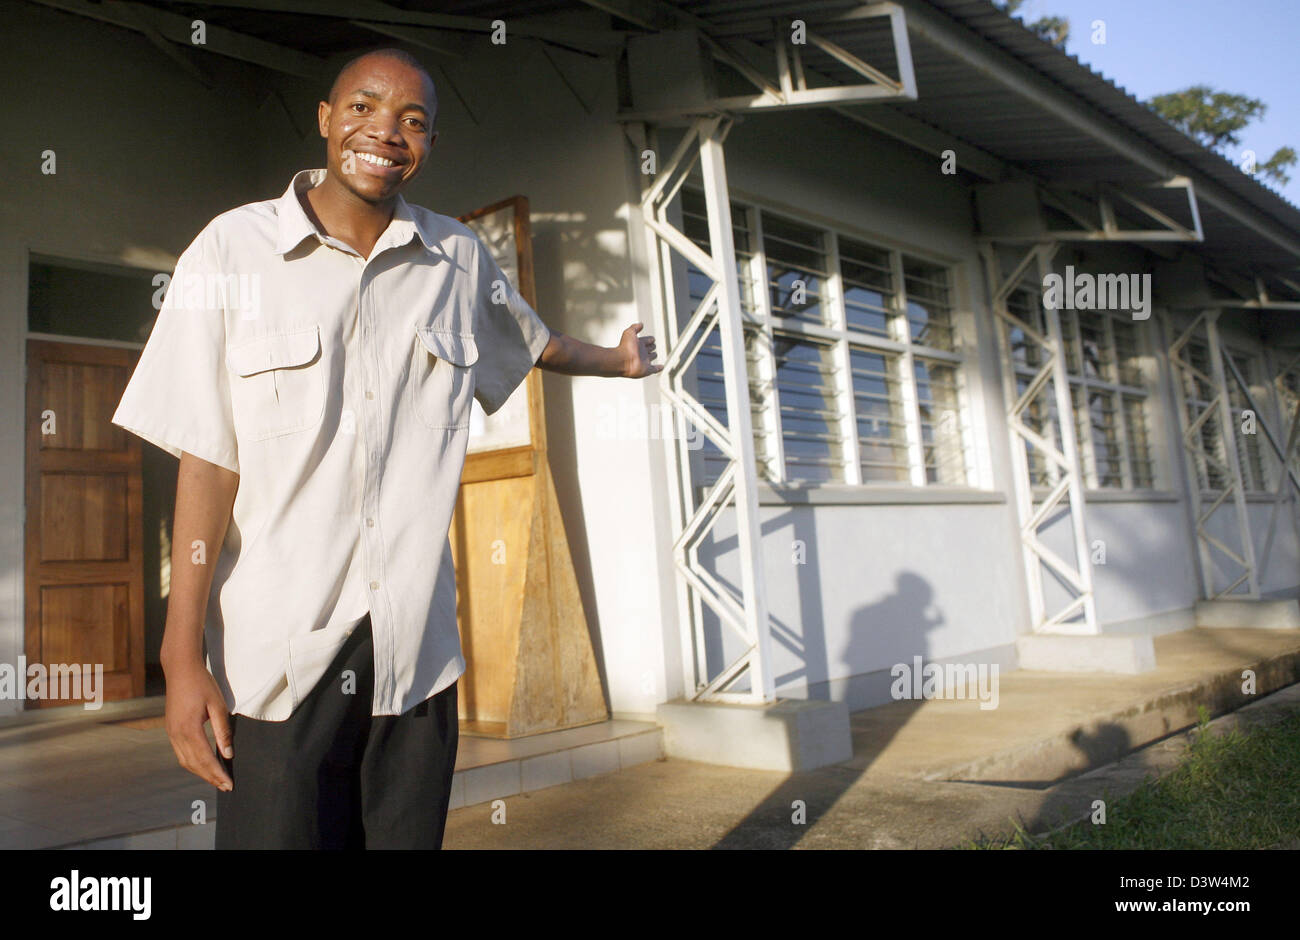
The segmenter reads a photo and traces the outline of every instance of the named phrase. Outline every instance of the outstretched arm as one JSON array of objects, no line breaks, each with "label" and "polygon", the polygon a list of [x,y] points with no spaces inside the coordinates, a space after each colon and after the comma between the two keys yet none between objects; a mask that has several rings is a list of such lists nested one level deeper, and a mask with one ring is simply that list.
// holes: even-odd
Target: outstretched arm
[{"label": "outstretched arm", "polygon": [[636,322],[624,331],[619,345],[615,347],[601,347],[589,344],[553,330],[549,341],[537,362],[539,367],[549,371],[571,375],[588,375],[611,377],[643,378],[661,371],[663,366],[652,361],[655,354],[655,339],[651,336],[637,336],[644,324]]}]

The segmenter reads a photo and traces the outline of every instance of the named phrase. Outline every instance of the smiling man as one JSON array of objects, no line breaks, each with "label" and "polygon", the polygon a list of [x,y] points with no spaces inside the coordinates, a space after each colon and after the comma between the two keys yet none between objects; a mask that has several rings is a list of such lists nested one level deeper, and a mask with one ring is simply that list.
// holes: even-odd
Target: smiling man
[{"label": "smiling man", "polygon": [[[653,340],[632,323],[616,348],[595,347],[547,329],[468,228],[452,219],[408,204],[399,193],[420,173],[436,140],[436,90],[427,72],[406,52],[385,48],[345,65],[319,110],[320,134],[327,140],[326,169],[300,171],[280,198],[239,207],[213,219],[181,256],[152,334],[112,421],[179,457],[169,605],[161,658],[167,680],[166,729],[182,766],[218,787],[217,848],[437,848],[441,845],[458,740],[456,682],[465,669],[456,622],[455,581],[447,535],[466,451],[471,400],[492,414],[535,366],[566,374],[640,378],[656,373]],[[204,732],[211,721],[218,755]]]}]

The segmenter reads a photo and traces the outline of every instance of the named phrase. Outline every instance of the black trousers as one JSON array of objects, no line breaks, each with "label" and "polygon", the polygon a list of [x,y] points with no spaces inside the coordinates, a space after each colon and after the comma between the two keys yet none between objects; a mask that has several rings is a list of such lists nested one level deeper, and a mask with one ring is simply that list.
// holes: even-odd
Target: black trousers
[{"label": "black trousers", "polygon": [[[287,849],[436,849],[441,847],[458,742],[457,683],[398,716],[371,716],[373,684],[373,644],[369,616],[355,629],[325,675],[287,720],[275,723],[232,714],[234,759],[221,758],[235,785],[230,792],[217,791],[216,849],[282,848]],[[355,689],[344,683],[347,669],[355,673]]]}]

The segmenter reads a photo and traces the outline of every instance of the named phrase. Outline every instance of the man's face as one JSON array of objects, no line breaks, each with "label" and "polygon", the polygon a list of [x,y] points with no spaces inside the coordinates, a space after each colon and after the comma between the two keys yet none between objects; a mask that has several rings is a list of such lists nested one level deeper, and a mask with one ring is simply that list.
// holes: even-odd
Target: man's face
[{"label": "man's face", "polygon": [[360,60],[339,77],[332,102],[321,102],[318,110],[320,133],[327,141],[327,167],[331,176],[358,197],[372,204],[392,199],[421,169],[438,134],[432,130],[436,107],[432,88],[423,72],[396,60],[378,56]]}]

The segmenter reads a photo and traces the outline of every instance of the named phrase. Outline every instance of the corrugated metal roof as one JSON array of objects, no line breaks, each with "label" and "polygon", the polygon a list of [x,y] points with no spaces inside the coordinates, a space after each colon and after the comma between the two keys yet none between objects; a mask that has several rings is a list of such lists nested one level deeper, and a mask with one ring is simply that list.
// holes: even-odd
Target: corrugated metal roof
[{"label": "corrugated metal roof", "polygon": [[[1267,217],[1295,233],[1300,233],[1300,210],[1220,154],[1204,146],[1176,128],[1114,82],[1038,37],[1020,23],[997,10],[983,0],[926,0],[934,6],[1085,101],[1093,109],[1114,119],[1131,132],[1194,171],[1214,181]],[[1070,167],[1068,153],[1063,155],[1062,170]],[[1280,264],[1297,260],[1283,255],[1278,258]]]},{"label": "corrugated metal roof", "polygon": [[[1100,180],[1115,183],[1154,182],[1154,173],[1096,136],[1057,115],[1033,94],[1024,94],[925,38],[923,29],[910,36],[919,96],[917,101],[858,106],[863,115],[880,108],[894,110],[1043,180],[1070,183]],[[1267,220],[1300,243],[1300,210],[1226,159],[1170,125],[1118,85],[1047,42],[985,0],[898,0],[904,8],[938,18],[969,42],[1035,74],[1123,136],[1161,154],[1161,162],[1201,183],[1212,183],[1250,220]],[[805,19],[821,33],[864,60],[891,72],[895,65],[892,42],[883,19],[834,20],[836,16],[862,5],[856,0],[793,3],[764,0],[683,0],[672,7],[707,23],[710,32],[771,48],[773,20]],[[375,43],[377,37],[357,29],[340,17],[203,6],[206,18],[236,31],[325,57]],[[1200,205],[1206,253],[1240,268],[1296,268],[1299,255],[1203,200]],[[390,0],[389,5],[403,10],[507,20],[527,17],[536,22],[581,11],[600,17],[588,4],[563,0]],[[809,45],[802,55],[807,66],[836,81],[856,85],[861,77],[827,54]],[[606,18],[612,28],[637,29],[617,16]],[[667,4],[630,5],[633,10],[663,9]],[[169,4],[170,9],[200,9],[186,4]]]},{"label": "corrugated metal roof", "polygon": [[[861,106],[862,114],[879,107],[898,111],[1045,180],[1074,183],[1099,180],[1117,183],[1155,182],[1154,173],[1022,94],[913,32],[910,42],[918,90],[918,101]],[[985,0],[897,0],[906,10],[923,6],[976,43],[988,43],[1000,55],[1030,69],[1092,113],[1113,122],[1126,137],[1158,151],[1172,167],[1198,181],[1211,181],[1240,202],[1240,207],[1283,228],[1300,241],[1300,209],[1219,154],[1178,130],[1117,84],[1046,41]],[[774,3],[761,0],[686,0],[679,7],[717,26],[719,33],[770,47],[773,19],[803,18],[823,35],[870,63],[892,65],[892,43],[882,24],[861,20],[835,22],[835,16],[863,5],[852,0],[811,3]],[[1240,267],[1295,267],[1299,257],[1202,200],[1200,207],[1208,254]],[[805,56],[806,63],[836,81],[857,82],[855,74],[815,49]]]}]

